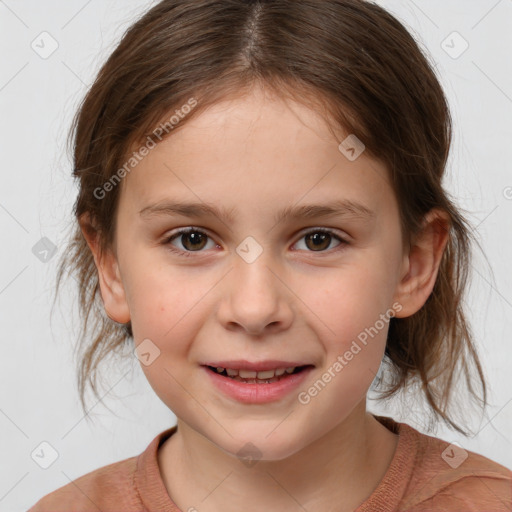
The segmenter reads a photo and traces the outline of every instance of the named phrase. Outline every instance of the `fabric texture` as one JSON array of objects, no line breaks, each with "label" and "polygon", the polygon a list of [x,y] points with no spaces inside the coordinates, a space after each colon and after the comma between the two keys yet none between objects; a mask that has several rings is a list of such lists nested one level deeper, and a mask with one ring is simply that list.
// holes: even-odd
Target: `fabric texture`
[{"label": "fabric texture", "polygon": [[[383,478],[372,494],[353,512],[512,512],[512,471],[501,465],[481,455],[460,448],[440,439],[423,434],[407,424],[395,422],[392,418],[374,415],[376,419],[399,436],[397,447],[392,460]],[[100,468],[80,477],[40,499],[28,512],[182,512],[169,496],[159,470],[157,454],[159,448],[167,438],[177,431],[175,426],[158,434],[141,454]]]}]

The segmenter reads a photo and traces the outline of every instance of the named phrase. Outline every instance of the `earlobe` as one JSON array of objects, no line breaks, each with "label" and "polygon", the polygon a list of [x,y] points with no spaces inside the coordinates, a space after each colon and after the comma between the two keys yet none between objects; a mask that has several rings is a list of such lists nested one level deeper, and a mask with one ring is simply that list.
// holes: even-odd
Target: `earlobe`
[{"label": "earlobe", "polygon": [[404,255],[404,260],[401,280],[398,284],[394,299],[402,305],[402,308],[396,317],[408,317],[417,312],[425,303],[432,292],[437,278],[442,257],[450,236],[450,220],[447,213],[439,209],[433,209],[425,215],[422,229],[411,244],[408,254]]},{"label": "earlobe", "polygon": [[130,322],[130,314],[116,256],[111,249],[102,252],[98,239],[98,232],[91,221],[88,214],[84,214],[79,223],[85,239],[93,255],[98,275],[100,290],[106,313],[114,322],[124,324]]}]

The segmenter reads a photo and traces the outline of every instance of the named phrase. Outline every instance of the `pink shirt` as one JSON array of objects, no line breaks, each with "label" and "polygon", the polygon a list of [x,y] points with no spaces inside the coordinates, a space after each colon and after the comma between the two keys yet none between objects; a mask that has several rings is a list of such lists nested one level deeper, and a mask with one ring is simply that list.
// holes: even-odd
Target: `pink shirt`
[{"label": "pink shirt", "polygon": [[[398,423],[389,417],[375,416],[386,427],[399,435],[396,451],[388,469],[378,486],[354,512],[512,512],[512,472],[505,467],[481,455],[452,446],[447,442],[421,433],[405,423]],[[157,455],[159,446],[171,435],[176,432],[176,426],[158,434],[142,454],[97,469],[52,492],[39,500],[28,512],[181,512],[169,496],[159,471]]]}]

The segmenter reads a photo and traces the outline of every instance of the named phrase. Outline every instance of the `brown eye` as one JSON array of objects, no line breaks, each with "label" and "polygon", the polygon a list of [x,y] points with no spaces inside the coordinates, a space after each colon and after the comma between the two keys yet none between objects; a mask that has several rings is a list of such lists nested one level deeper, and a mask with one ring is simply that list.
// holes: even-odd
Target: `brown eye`
[{"label": "brown eye", "polygon": [[[190,228],[186,229],[183,229],[166,238],[163,243],[164,245],[168,245],[170,250],[187,255],[186,253],[195,252],[201,252],[205,248],[210,237],[204,232],[195,228]],[[180,243],[176,246],[173,242],[178,242]],[[212,240],[213,247],[216,244]]]},{"label": "brown eye", "polygon": [[348,243],[343,239],[332,232],[332,231],[320,229],[315,229],[317,230],[311,231],[303,236],[300,241],[304,240],[305,250],[308,252],[327,252],[334,240],[338,241],[338,244],[334,248],[340,245],[347,245]]},{"label": "brown eye", "polygon": [[203,248],[208,237],[204,234],[199,232],[188,232],[181,234],[180,240],[185,248],[190,251],[199,250]]},{"label": "brown eye", "polygon": [[331,239],[331,235],[326,233],[320,232],[309,234],[305,236],[306,244],[310,249],[315,250],[323,250],[327,248],[330,244]]}]

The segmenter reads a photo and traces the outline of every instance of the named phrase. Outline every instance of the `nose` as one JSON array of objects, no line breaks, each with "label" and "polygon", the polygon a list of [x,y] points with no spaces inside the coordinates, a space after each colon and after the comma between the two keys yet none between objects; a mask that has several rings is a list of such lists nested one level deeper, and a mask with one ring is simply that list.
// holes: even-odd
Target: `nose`
[{"label": "nose", "polygon": [[222,299],[218,312],[219,321],[229,330],[242,330],[251,335],[256,336],[277,332],[289,328],[293,319],[293,311],[291,301],[292,294],[284,281],[282,267],[266,255],[266,250],[254,261],[249,263],[235,253],[233,260],[233,269],[225,276],[222,292]]}]

